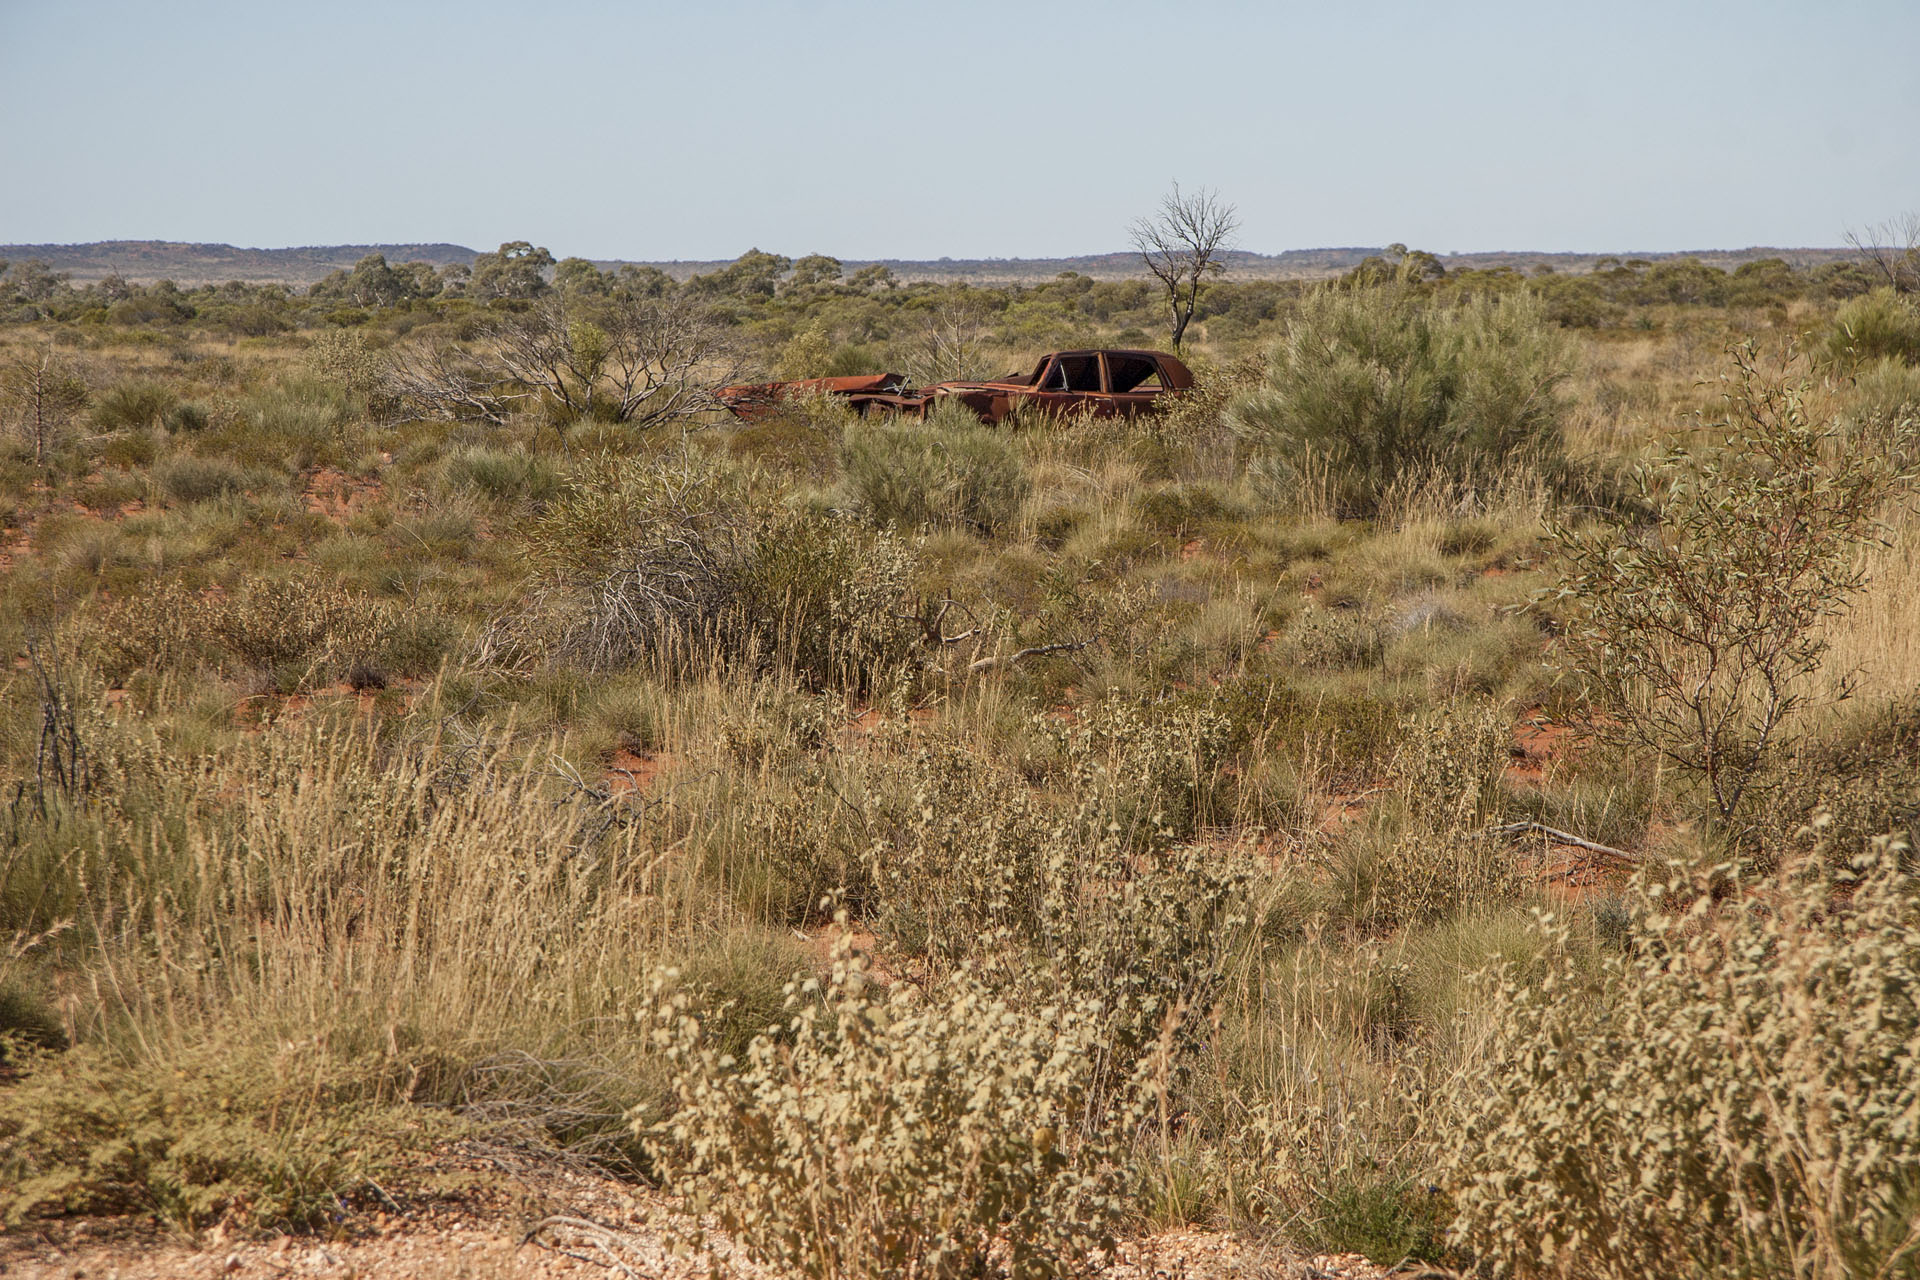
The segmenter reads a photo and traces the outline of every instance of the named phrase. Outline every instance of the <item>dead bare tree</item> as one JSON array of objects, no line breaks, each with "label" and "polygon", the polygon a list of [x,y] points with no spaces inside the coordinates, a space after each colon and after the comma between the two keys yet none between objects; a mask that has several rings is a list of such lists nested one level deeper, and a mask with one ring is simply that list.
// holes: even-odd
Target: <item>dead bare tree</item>
[{"label": "dead bare tree", "polygon": [[919,385],[986,375],[987,371],[979,367],[990,332],[988,314],[983,303],[964,295],[943,300],[927,312],[907,354],[907,376],[912,383]]},{"label": "dead bare tree", "polygon": [[686,418],[721,407],[713,392],[740,379],[744,363],[742,351],[730,330],[704,308],[681,298],[624,298],[616,301],[607,317],[605,329],[608,341],[603,370],[618,420],[642,427]]},{"label": "dead bare tree", "polygon": [[86,383],[72,363],[54,352],[51,346],[18,355],[0,369],[0,396],[22,434],[33,444],[35,465],[45,465],[47,452],[60,431],[89,398]]},{"label": "dead bare tree", "polygon": [[507,424],[516,402],[534,394],[531,390],[504,385],[496,372],[485,368],[480,358],[459,346],[407,346],[394,352],[380,381],[380,389],[388,398],[420,417],[450,420],[475,419],[501,425]]},{"label": "dead bare tree", "polygon": [[1171,335],[1173,348],[1180,351],[1204,280],[1225,271],[1217,256],[1232,246],[1232,238],[1239,225],[1235,206],[1222,202],[1216,192],[1203,188],[1192,194],[1183,193],[1176,181],[1155,215],[1138,219],[1130,227],[1131,241],[1150,271],[1166,290],[1171,313]]},{"label": "dead bare tree", "polygon": [[1884,277],[1888,286],[1898,293],[1920,293],[1920,210],[1869,226],[1862,231],[1847,231],[1845,238],[1848,244],[1860,253],[1867,263]]},{"label": "dead bare tree", "polygon": [[594,326],[571,319],[565,302],[555,299],[496,324],[484,332],[480,349],[481,358],[502,380],[559,403],[572,417],[590,413],[594,386],[604,355],[604,335]]},{"label": "dead bare tree", "polygon": [[393,361],[386,390],[425,416],[474,418],[504,423],[519,401],[534,399],[554,404],[569,418],[592,416],[598,407],[614,420],[643,428],[721,407],[714,391],[737,380],[743,363],[730,331],[699,305],[680,298],[620,297],[579,306],[558,298],[487,328],[468,349],[441,347],[404,353]]}]

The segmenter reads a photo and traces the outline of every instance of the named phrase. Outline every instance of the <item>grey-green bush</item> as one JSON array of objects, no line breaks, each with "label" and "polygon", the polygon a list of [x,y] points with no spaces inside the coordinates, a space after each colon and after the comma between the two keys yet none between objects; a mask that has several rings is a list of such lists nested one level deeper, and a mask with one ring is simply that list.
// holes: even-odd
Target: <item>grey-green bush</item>
[{"label": "grey-green bush", "polygon": [[869,420],[848,426],[840,451],[849,503],[873,524],[910,530],[925,525],[965,525],[988,533],[1014,518],[1029,487],[1018,449],[1005,432],[982,425],[972,413],[958,404],[942,402],[923,420]]},{"label": "grey-green bush", "polygon": [[712,1046],[689,998],[665,984],[653,1010],[653,1040],[675,1065],[677,1109],[665,1125],[638,1123],[660,1168],[697,1211],[708,1212],[757,1262],[817,1280],[1003,1275],[1022,1280],[1081,1273],[1095,1249],[1109,1247],[1126,1207],[1121,1124],[1102,1124],[1095,1107],[1101,1013],[1098,1002],[1068,997],[1046,1006],[1019,1007],[979,986],[956,979],[922,998],[904,981],[885,989],[868,974],[864,958],[842,949],[829,982],[798,980],[790,987],[786,1025],[754,1039],[742,1064]]},{"label": "grey-green bush", "polygon": [[187,503],[203,501],[226,493],[242,491],[246,488],[248,477],[244,468],[224,459],[178,455],[161,460],[152,470],[152,481],[162,496],[174,502]]},{"label": "grey-green bush", "polygon": [[525,452],[481,446],[471,446],[456,451],[444,463],[448,483],[458,488],[475,490],[496,501],[546,501],[559,491],[561,476],[549,460]]},{"label": "grey-green bush", "polygon": [[1869,364],[1877,360],[1892,358],[1910,364],[1920,364],[1920,309],[1911,300],[1888,289],[1882,289],[1849,300],[1839,308],[1825,343],[1825,354],[1840,365],[1851,367]]},{"label": "grey-green bush", "polygon": [[1654,1275],[1841,1278],[1914,1275],[1920,1257],[1920,895],[1902,865],[1904,845],[1883,838],[1837,879],[1816,856],[1778,883],[1736,883],[1725,866],[1706,876],[1641,881],[1629,947],[1595,979],[1563,959],[1546,982],[1504,981],[1492,995],[1493,1041],[1439,1142],[1442,1181],[1457,1205],[1457,1238],[1504,1275],[1623,1280]]},{"label": "grey-green bush", "polygon": [[1561,455],[1562,385],[1572,372],[1569,348],[1536,299],[1523,293],[1442,306],[1403,286],[1320,291],[1306,298],[1271,354],[1263,382],[1231,402],[1227,423],[1250,447],[1252,473],[1283,495],[1324,482],[1338,509],[1355,514],[1372,514],[1389,486],[1404,475],[1434,472],[1461,483],[1481,482],[1523,459],[1547,463]]},{"label": "grey-green bush", "polygon": [[169,388],[158,384],[145,382],[125,382],[110,388],[99,396],[93,407],[93,421],[104,430],[139,429],[150,428],[170,414],[178,403],[178,396]]}]

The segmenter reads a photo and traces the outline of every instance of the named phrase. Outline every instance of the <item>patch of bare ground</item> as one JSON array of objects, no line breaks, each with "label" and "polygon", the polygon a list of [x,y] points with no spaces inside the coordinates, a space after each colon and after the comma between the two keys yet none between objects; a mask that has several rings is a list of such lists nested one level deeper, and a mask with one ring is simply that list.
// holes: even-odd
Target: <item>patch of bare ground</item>
[{"label": "patch of bare ground", "polygon": [[1577,746],[1572,726],[1553,722],[1538,708],[1528,713],[1514,728],[1510,762],[1506,770],[1507,780],[1513,784],[1538,787],[1544,783],[1549,767]]},{"label": "patch of bare ground", "polygon": [[[887,722],[887,716],[881,708],[868,707],[860,710],[847,720],[847,731],[849,736],[871,736],[880,730]],[[938,720],[940,712],[938,706],[916,706],[909,709],[907,714],[910,724],[925,725]]]},{"label": "patch of bare ground", "polygon": [[616,749],[604,772],[606,783],[614,795],[648,792],[658,778],[675,766],[676,760],[672,753],[637,750],[622,745]]},{"label": "patch of bare ground", "polygon": [[380,501],[383,487],[379,480],[354,477],[336,468],[322,466],[308,479],[304,501],[309,511],[342,523],[361,510]]},{"label": "patch of bare ground", "polygon": [[[45,1280],[265,1280],[315,1277],[324,1280],[574,1280],[587,1277],[645,1277],[649,1280],[701,1280],[715,1273],[756,1280],[772,1276],[738,1253],[730,1241],[709,1233],[709,1252],[676,1247],[673,1205],[663,1194],[576,1170],[464,1145],[434,1158],[412,1175],[422,1190],[389,1197],[389,1211],[362,1216],[326,1235],[242,1235],[217,1226],[189,1240],[136,1219],[87,1219],[28,1224],[0,1238],[0,1275]],[[1125,1241],[1099,1274],[1107,1280],[1226,1280],[1230,1277],[1272,1277],[1276,1280],[1383,1280],[1387,1273],[1358,1254],[1304,1256],[1272,1240],[1185,1228]]]}]

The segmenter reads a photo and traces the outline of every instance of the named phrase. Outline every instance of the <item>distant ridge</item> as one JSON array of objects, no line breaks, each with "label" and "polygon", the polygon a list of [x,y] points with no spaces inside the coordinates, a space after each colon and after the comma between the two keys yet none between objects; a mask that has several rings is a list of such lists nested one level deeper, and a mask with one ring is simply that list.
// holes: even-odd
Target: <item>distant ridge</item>
[{"label": "distant ridge", "polygon": [[[438,267],[473,262],[476,250],[451,243],[334,245],[265,249],[181,242],[121,240],[78,244],[0,244],[0,258],[15,262],[38,258],[83,285],[116,273],[135,283],[168,278],[183,286],[237,281],[307,286],[371,253],[383,253],[390,262],[423,261]],[[1022,259],[843,260],[847,271],[874,264],[886,266],[902,281],[964,281],[974,283],[1037,283],[1066,271],[1105,280],[1142,278],[1145,274],[1137,254],[1117,252],[1066,257]],[[1588,253],[1497,251],[1445,255],[1440,259],[1451,269],[1511,268],[1529,272],[1543,265],[1568,274],[1588,271],[1603,258],[1659,260],[1690,257],[1726,270],[1760,258],[1779,257],[1800,269],[1858,256],[1851,249],[1754,247],[1736,250],[1715,249],[1670,253]],[[1223,256],[1230,280],[1320,279],[1339,274],[1382,250],[1375,246],[1288,250],[1274,255],[1235,250]],[[723,267],[728,260],[633,260],[633,265],[653,266],[680,280]],[[627,264],[628,260],[595,260],[603,269]]]},{"label": "distant ridge", "polygon": [[116,273],[135,283],[166,278],[183,285],[228,282],[311,284],[371,253],[384,253],[391,262],[424,261],[440,266],[471,263],[477,252],[463,246],[447,243],[312,246],[271,249],[245,248],[230,245],[143,240],[123,240],[75,244],[23,244],[0,246],[0,257],[15,262],[39,258],[55,271],[70,273],[76,283],[92,282]]}]

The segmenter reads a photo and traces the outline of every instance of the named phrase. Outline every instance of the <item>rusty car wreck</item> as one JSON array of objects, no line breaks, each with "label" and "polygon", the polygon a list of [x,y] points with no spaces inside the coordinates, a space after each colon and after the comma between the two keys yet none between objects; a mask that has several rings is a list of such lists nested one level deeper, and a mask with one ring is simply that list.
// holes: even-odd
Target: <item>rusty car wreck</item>
[{"label": "rusty car wreck", "polygon": [[997,424],[1019,410],[1055,417],[1085,415],[1101,417],[1130,416],[1151,410],[1166,396],[1191,389],[1194,376],[1178,358],[1160,351],[1124,349],[1058,351],[1042,357],[1029,374],[1013,373],[1003,378],[980,381],[950,381],[917,388],[907,386],[902,375],[886,374],[811,379],[725,387],[717,396],[737,416],[751,420],[773,413],[783,401],[806,395],[828,395],[844,399],[858,412],[923,416],[941,400],[957,400],[986,423]]}]

